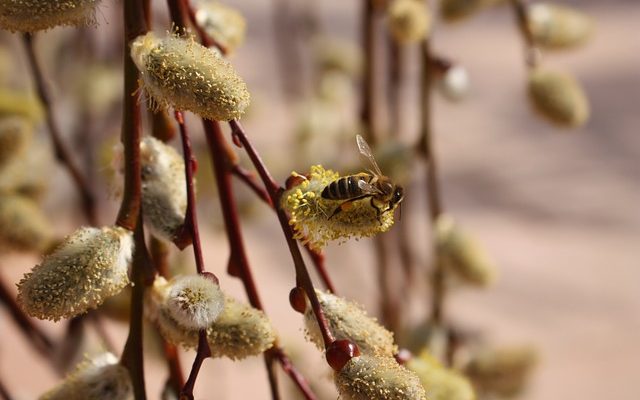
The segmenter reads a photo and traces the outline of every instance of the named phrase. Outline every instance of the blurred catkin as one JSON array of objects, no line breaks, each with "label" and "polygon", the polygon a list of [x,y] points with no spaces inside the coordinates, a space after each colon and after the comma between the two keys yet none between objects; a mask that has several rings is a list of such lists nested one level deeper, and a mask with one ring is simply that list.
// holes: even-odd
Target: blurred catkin
[{"label": "blurred catkin", "polygon": [[128,268],[133,252],[133,240],[131,231],[115,226],[102,228],[82,227],[69,236],[50,254],[45,257],[42,262],[25,275],[18,285],[18,302],[27,314],[40,319],[57,320],[76,316],[100,305],[109,297],[118,293],[129,283]]},{"label": "blurred catkin", "polygon": [[547,119],[561,126],[568,127],[578,127],[582,125],[587,121],[590,112],[590,108],[586,94],[576,79],[571,75],[564,73],[537,68],[530,72],[528,84],[528,90],[529,96],[534,106],[539,113]]},{"label": "blurred catkin", "polygon": [[406,365],[407,368],[415,372],[418,376],[424,388],[428,395],[429,400],[475,400],[476,396],[470,381],[462,374],[454,370],[447,368],[426,352],[422,352],[419,356],[411,359]]},{"label": "blurred catkin", "polygon": [[40,122],[43,118],[44,114],[41,104],[34,95],[23,91],[18,91],[6,88],[0,88],[0,117],[15,116],[21,116],[35,123]]},{"label": "blurred catkin", "polygon": [[393,0],[389,5],[387,9],[388,27],[395,40],[403,44],[415,43],[425,38],[430,29],[431,23],[431,15],[428,8],[422,0]]},{"label": "blurred catkin", "polygon": [[49,29],[58,26],[83,26],[95,24],[95,11],[101,0],[4,0],[0,2],[0,28],[16,32],[32,32]]},{"label": "blurred catkin", "polygon": [[173,35],[160,38],[151,32],[134,40],[131,46],[131,55],[141,73],[141,82],[148,95],[160,106],[170,106],[180,111],[187,110],[207,119],[225,121],[241,118],[250,102],[250,97],[245,83],[237,74],[232,65],[219,54],[195,42],[193,38],[183,38]]},{"label": "blurred catkin", "polygon": [[[378,323],[375,318],[369,317],[363,308],[357,304],[327,292],[316,291],[319,300],[332,333],[336,340],[349,339],[357,344],[362,354],[377,354],[392,357],[398,350],[394,342],[393,334]],[[305,313],[305,324],[308,337],[320,350],[324,350],[324,342],[312,309],[308,303]]]},{"label": "blurred catkin", "polygon": [[12,117],[0,118],[0,168],[9,160],[14,157],[21,156],[29,144],[32,137],[33,128],[31,123],[24,118],[16,116]]},{"label": "blurred catkin", "polygon": [[83,362],[77,366],[75,371],[65,378],[63,382],[39,397],[39,400],[129,400],[133,399],[133,392],[129,374],[126,368],[119,363],[117,358],[112,353],[105,353],[97,357]]},{"label": "blurred catkin", "polygon": [[415,373],[398,364],[394,358],[386,356],[368,355],[363,355],[352,358],[340,371],[335,373],[335,382],[340,396],[346,400],[427,400],[427,395]]},{"label": "blurred catkin", "polygon": [[206,33],[229,52],[231,53],[237,49],[244,41],[246,30],[246,22],[241,13],[232,8],[213,0],[200,0],[196,2],[196,22]]},{"label": "blurred catkin", "polygon": [[529,28],[537,45],[551,49],[562,49],[577,46],[587,41],[590,37],[594,28],[593,20],[587,15],[578,10],[570,7],[548,3],[533,3],[528,8],[528,20]]},{"label": "blurred catkin", "polygon": [[54,234],[52,225],[45,215],[44,215],[40,206],[30,198],[15,194],[0,194],[0,248],[3,252],[10,251],[31,251],[39,254],[48,248],[52,243]]}]

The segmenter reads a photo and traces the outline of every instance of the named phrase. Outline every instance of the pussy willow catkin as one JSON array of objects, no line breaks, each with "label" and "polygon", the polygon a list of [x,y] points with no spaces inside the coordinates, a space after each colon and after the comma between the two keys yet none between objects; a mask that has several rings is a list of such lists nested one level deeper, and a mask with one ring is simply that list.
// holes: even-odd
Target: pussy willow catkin
[{"label": "pussy willow catkin", "polygon": [[43,30],[55,27],[68,25],[73,26],[83,26],[95,23],[95,11],[101,0],[4,0],[0,2],[0,28],[9,30],[13,32],[31,32]]},{"label": "pussy willow catkin", "polygon": [[430,28],[431,24],[431,15],[428,8],[422,0],[394,0],[388,5],[387,12],[388,26],[391,33],[398,42],[405,44],[414,43],[424,39]]},{"label": "pussy willow catkin", "polygon": [[29,144],[32,136],[33,129],[32,125],[27,119],[17,116],[0,118],[0,168],[7,161],[14,157],[21,155]]},{"label": "pussy willow catkin", "polygon": [[246,29],[246,22],[243,16],[236,10],[216,1],[208,0],[200,0],[195,3],[197,10],[195,15],[197,24],[210,36],[218,43],[225,48],[227,52],[232,52],[240,46],[244,41]]},{"label": "pussy willow catkin", "polygon": [[549,120],[561,126],[570,127],[578,127],[582,125],[587,121],[590,112],[590,108],[586,94],[576,79],[571,75],[565,73],[537,68],[531,72],[529,76],[528,87],[529,96],[533,104],[540,114]]},{"label": "pussy willow catkin", "polygon": [[53,234],[53,228],[50,222],[44,214],[41,207],[33,200],[27,197],[16,194],[0,194],[0,249],[3,251],[31,251],[39,253],[44,251],[52,244]]},{"label": "pussy willow catkin", "polygon": [[574,8],[548,3],[534,3],[528,6],[527,13],[528,26],[537,45],[547,48],[556,49],[561,49],[573,47],[581,44],[588,40],[592,33],[594,28],[594,22],[589,16]]},{"label": "pussy willow catkin", "polygon": [[191,38],[183,38],[172,34],[161,38],[150,32],[134,40],[131,45],[131,55],[141,74],[141,82],[148,95],[160,106],[170,106],[178,110],[187,110],[207,119],[225,121],[241,118],[250,102],[250,97],[245,83],[238,75],[230,63],[214,50],[209,49],[197,43]]},{"label": "pussy willow catkin", "polygon": [[429,396],[429,400],[475,400],[476,396],[470,381],[462,374],[452,369],[447,368],[426,352],[422,352],[418,357],[413,357],[405,366],[416,373]]},{"label": "pussy willow catkin", "polygon": [[79,229],[69,236],[50,254],[46,256],[42,262],[25,275],[18,285],[18,302],[26,313],[36,318],[56,321],[62,318],[74,317],[100,305],[109,297],[119,293],[129,282],[127,272],[134,248],[132,232],[116,226],[99,228],[85,227]]}]

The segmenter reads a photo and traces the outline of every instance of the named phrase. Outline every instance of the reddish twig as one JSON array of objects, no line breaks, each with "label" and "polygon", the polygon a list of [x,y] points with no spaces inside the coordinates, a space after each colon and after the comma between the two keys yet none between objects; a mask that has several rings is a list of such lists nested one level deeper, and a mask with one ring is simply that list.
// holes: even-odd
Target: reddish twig
[{"label": "reddish twig", "polygon": [[525,44],[525,63],[530,68],[536,67],[539,63],[541,56],[540,51],[535,42],[533,34],[530,29],[527,15],[528,11],[528,6],[525,0],[510,0],[510,3],[515,16],[517,25]]},{"label": "reddish twig", "polygon": [[[276,207],[276,212],[294,263],[296,274],[296,286],[303,288],[306,294],[309,299],[320,329],[325,347],[326,348],[335,340],[328,327],[328,324],[316,294],[315,290],[296,240],[293,238],[294,234],[285,211],[280,207]],[[268,192],[273,204],[277,205],[283,192],[283,188],[278,185],[267,170],[261,158],[253,147],[240,124],[236,120],[229,121],[235,143],[240,143],[247,153],[264,184]]]},{"label": "reddish twig", "polygon": [[0,399],[3,400],[12,400],[13,398],[9,393],[8,389],[7,389],[2,380],[1,378],[0,380]]},{"label": "reddish twig", "polygon": [[64,143],[57,123],[53,113],[53,109],[49,92],[43,73],[34,50],[32,33],[24,33],[23,39],[38,96],[44,108],[48,131],[54,148],[54,152],[57,160],[66,167],[81,197],[84,212],[88,222],[92,225],[96,225],[97,219],[95,207],[95,200],[90,187],[88,183],[73,159],[71,153]]},{"label": "reddish twig", "polygon": [[271,200],[268,193],[257,181],[255,176],[252,172],[247,170],[236,163],[237,164],[232,165],[231,170],[232,174],[244,183],[264,202],[271,207],[273,207]]},{"label": "reddish twig", "polygon": [[360,114],[360,118],[363,123],[364,130],[363,135],[372,146],[376,146],[377,134],[374,122],[375,114],[374,108],[376,104],[376,92],[375,88],[376,70],[376,34],[375,30],[376,7],[373,0],[362,0],[362,44],[364,57],[362,90]]}]

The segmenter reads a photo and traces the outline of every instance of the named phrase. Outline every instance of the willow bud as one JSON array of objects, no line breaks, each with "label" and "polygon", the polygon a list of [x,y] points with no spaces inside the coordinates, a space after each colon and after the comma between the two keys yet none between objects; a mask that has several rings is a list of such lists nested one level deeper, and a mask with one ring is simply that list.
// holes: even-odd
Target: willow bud
[{"label": "willow bud", "polygon": [[160,106],[170,106],[178,110],[187,110],[208,119],[226,121],[241,117],[249,104],[249,94],[245,83],[236,73],[232,65],[216,52],[197,43],[191,38],[182,38],[171,35],[160,39],[150,32],[134,40],[131,45],[131,56],[141,73],[141,83],[151,98]]},{"label": "willow bud", "polygon": [[187,205],[186,180],[184,170],[184,161],[175,149],[152,137],[145,137],[140,144],[140,152],[142,175],[142,207],[145,221],[156,235],[167,240],[172,241],[179,233],[184,224]]},{"label": "willow bud", "polygon": [[438,87],[440,93],[448,100],[454,102],[460,101],[465,98],[469,90],[470,81],[467,69],[460,65],[453,65],[444,72],[444,74],[438,82],[437,89]]},{"label": "willow bud", "polygon": [[298,185],[294,186],[283,194],[281,207],[290,214],[289,223],[295,228],[295,238],[301,240],[315,249],[321,249],[330,241],[340,239],[344,240],[354,237],[369,237],[389,230],[394,222],[394,211],[398,204],[394,204],[383,212],[378,212],[378,208],[373,206],[371,198],[365,198],[349,202],[349,207],[343,207],[345,200],[330,200],[322,197],[322,192],[327,185],[340,178],[339,174],[331,170],[325,170],[321,165],[311,166],[308,178],[293,172],[292,176],[303,178]]},{"label": "willow bud", "polygon": [[571,75],[559,72],[536,69],[529,74],[528,90],[531,101],[540,114],[549,120],[561,126],[572,127],[577,127],[583,125],[587,120],[589,115],[590,109],[587,97],[579,83]]},{"label": "willow bud", "polygon": [[201,275],[175,277],[169,284],[166,301],[169,315],[179,324],[188,329],[198,330],[207,328],[216,320],[222,311],[224,306],[224,297],[218,284],[206,277]]},{"label": "willow bud", "polygon": [[483,349],[474,354],[465,369],[465,373],[471,380],[479,393],[504,397],[512,397],[522,392],[525,387],[533,369],[537,362],[537,355],[534,349],[528,346],[512,346],[514,347],[490,348]]},{"label": "willow bud", "polygon": [[427,400],[427,395],[415,373],[399,365],[394,358],[386,356],[363,355],[358,357],[353,357],[340,371],[335,373],[335,383],[342,399],[349,400]]},{"label": "willow bud", "polygon": [[206,33],[229,52],[233,52],[236,49],[244,42],[246,30],[246,22],[243,16],[237,10],[212,0],[201,0],[196,3],[196,15],[195,13],[196,22]]},{"label": "willow bud", "polygon": [[73,233],[38,265],[25,275],[18,285],[18,302],[26,313],[36,318],[56,321],[62,318],[74,317],[100,305],[107,298],[120,292],[129,282],[127,272],[134,248],[132,232],[119,227],[105,227],[101,228],[83,227]]},{"label": "willow bud", "polygon": [[43,213],[41,207],[30,198],[13,194],[2,194],[0,197],[0,248],[6,251],[32,251],[40,253],[47,249],[51,245],[54,234],[50,222]]},{"label": "willow bud", "polygon": [[32,135],[32,126],[26,119],[19,117],[10,117],[0,119],[0,166],[4,165],[11,158],[21,155],[30,142]]},{"label": "willow bud", "polygon": [[446,368],[435,359],[424,351],[419,357],[415,357],[408,361],[406,367],[416,373],[429,396],[429,400],[475,400],[476,396],[470,381],[462,374],[454,370]]},{"label": "willow bud", "polygon": [[430,29],[431,23],[431,16],[425,3],[419,0],[393,0],[388,7],[387,12],[389,30],[397,42],[404,44],[415,43],[424,39]]},{"label": "willow bud", "polygon": [[480,286],[488,286],[495,280],[496,268],[494,263],[482,247],[470,236],[459,227],[449,215],[443,215],[438,218],[435,228],[436,249],[445,267],[452,271],[458,277],[468,283]]},{"label": "willow bud", "polygon": [[58,26],[83,26],[95,24],[95,11],[101,0],[3,0],[0,4],[0,28],[15,32],[32,32],[49,29]]},{"label": "willow bud", "polygon": [[[392,357],[398,350],[393,338],[393,334],[378,323],[375,318],[369,317],[363,308],[355,303],[329,293],[316,291],[319,300],[330,329],[336,340],[348,339],[356,343],[362,354],[372,353]],[[305,324],[308,337],[320,350],[324,350],[324,343],[312,307],[308,303],[305,313]]]},{"label": "willow bud", "polygon": [[112,353],[105,353],[97,357],[83,362],[77,366],[75,371],[68,376],[62,383],[39,397],[39,400],[129,400],[133,399],[133,391],[129,373],[127,369],[119,363],[117,358]]},{"label": "willow bud", "polygon": [[549,3],[534,3],[529,6],[527,15],[529,28],[533,36],[535,43],[545,48],[558,49],[573,47],[584,43],[591,35],[593,31],[593,20],[585,14],[573,8]]}]

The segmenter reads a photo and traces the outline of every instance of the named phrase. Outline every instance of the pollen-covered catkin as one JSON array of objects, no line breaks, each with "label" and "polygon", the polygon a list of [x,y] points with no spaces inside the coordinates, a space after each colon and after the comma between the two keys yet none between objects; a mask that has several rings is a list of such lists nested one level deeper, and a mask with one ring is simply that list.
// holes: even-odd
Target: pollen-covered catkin
[{"label": "pollen-covered catkin", "polygon": [[393,36],[399,43],[406,44],[415,43],[424,39],[430,29],[431,21],[431,16],[427,7],[423,1],[419,0],[393,0],[389,5],[387,9],[388,26],[390,31]]},{"label": "pollen-covered catkin", "polygon": [[127,273],[134,247],[132,233],[119,226],[101,228],[85,227],[79,229],[69,236],[50,254],[46,256],[42,262],[25,275],[18,285],[18,302],[26,313],[36,318],[56,321],[62,318],[74,317],[100,305],[107,298],[120,292],[129,282]]},{"label": "pollen-covered catkin", "polygon": [[30,142],[32,135],[32,126],[30,122],[24,118],[16,116],[15,117],[0,118],[0,166],[4,165],[9,160],[14,157],[19,156],[23,153]]},{"label": "pollen-covered catkin", "polygon": [[580,85],[574,77],[568,74],[559,72],[541,69],[537,68],[530,72],[528,84],[528,88],[529,96],[534,106],[539,113],[547,119],[561,126],[570,127],[578,127],[582,125],[587,121],[590,111],[588,100],[585,93]]},{"label": "pollen-covered catkin", "polygon": [[225,121],[241,118],[250,102],[250,97],[245,83],[237,74],[232,65],[215,51],[198,44],[191,38],[183,38],[173,35],[160,38],[151,32],[135,39],[131,45],[131,56],[141,73],[141,83],[148,94],[159,106],[170,106],[180,111],[187,110],[207,119]]},{"label": "pollen-covered catkin", "polygon": [[562,49],[577,46],[588,40],[593,31],[593,20],[587,15],[573,8],[555,4],[547,3],[534,3],[528,6],[527,13],[528,24],[534,40],[537,45],[551,49]]},{"label": "pollen-covered catkin", "polygon": [[83,26],[90,25],[95,23],[95,11],[101,0],[4,0],[0,2],[0,28],[16,32],[32,32],[49,29],[58,26]]},{"label": "pollen-covered catkin", "polygon": [[445,268],[447,268],[465,282],[471,284],[479,286],[489,286],[495,279],[497,270],[493,262],[485,251],[474,239],[461,229],[449,215],[444,214],[440,216],[436,222],[435,231],[436,250],[441,258]]},{"label": "pollen-covered catkin", "polygon": [[187,205],[186,182],[183,159],[174,148],[152,137],[145,137],[140,144],[140,152],[142,175],[142,207],[145,221],[156,235],[170,241],[174,239],[184,224]]},{"label": "pollen-covered catkin", "polygon": [[240,46],[244,41],[246,29],[246,22],[243,16],[236,10],[220,3],[214,0],[200,0],[196,2],[196,22],[204,31],[228,52],[232,52]]},{"label": "pollen-covered catkin", "polygon": [[[397,351],[397,347],[394,342],[393,334],[382,326],[373,318],[368,316],[363,308],[355,303],[326,292],[316,291],[319,300],[330,328],[336,340],[349,339],[357,344],[362,354],[377,354],[392,357]],[[305,312],[305,324],[308,337],[320,350],[324,350],[324,343],[312,308],[309,303]]]},{"label": "pollen-covered catkin", "polygon": [[353,357],[334,377],[337,389],[343,399],[348,400],[427,400],[426,392],[415,373],[398,364],[394,358],[386,356],[368,355],[362,355],[358,357]]},{"label": "pollen-covered catkin", "polygon": [[17,194],[0,194],[0,248],[4,251],[32,251],[40,253],[47,249],[52,243],[54,233],[50,222],[43,213],[41,207],[31,199]]},{"label": "pollen-covered catkin", "polygon": [[133,392],[129,373],[126,368],[119,363],[117,357],[110,353],[105,353],[97,357],[80,363],[72,373],[60,384],[39,397],[39,400],[128,400],[133,399]]},{"label": "pollen-covered catkin", "polygon": [[294,172],[292,176],[300,178],[302,182],[283,193],[281,206],[290,216],[289,223],[296,229],[295,238],[302,240],[315,249],[321,249],[331,240],[365,237],[369,237],[389,230],[394,222],[394,209],[386,210],[379,215],[368,197],[350,202],[350,209],[335,213],[336,209],[346,200],[330,200],[322,197],[322,191],[329,184],[341,176],[332,170],[325,170],[321,165],[311,166],[309,175],[305,177]]},{"label": "pollen-covered catkin", "polygon": [[180,276],[173,279],[169,284],[166,301],[169,314],[174,320],[186,328],[198,330],[207,328],[216,320],[222,311],[224,306],[224,296],[218,284],[206,277],[201,275],[191,275],[189,276]]},{"label": "pollen-covered catkin", "polygon": [[428,353],[424,352],[417,357],[412,358],[405,366],[416,373],[429,397],[429,400],[475,400],[476,396],[470,381],[462,374],[454,370],[446,368]]}]

